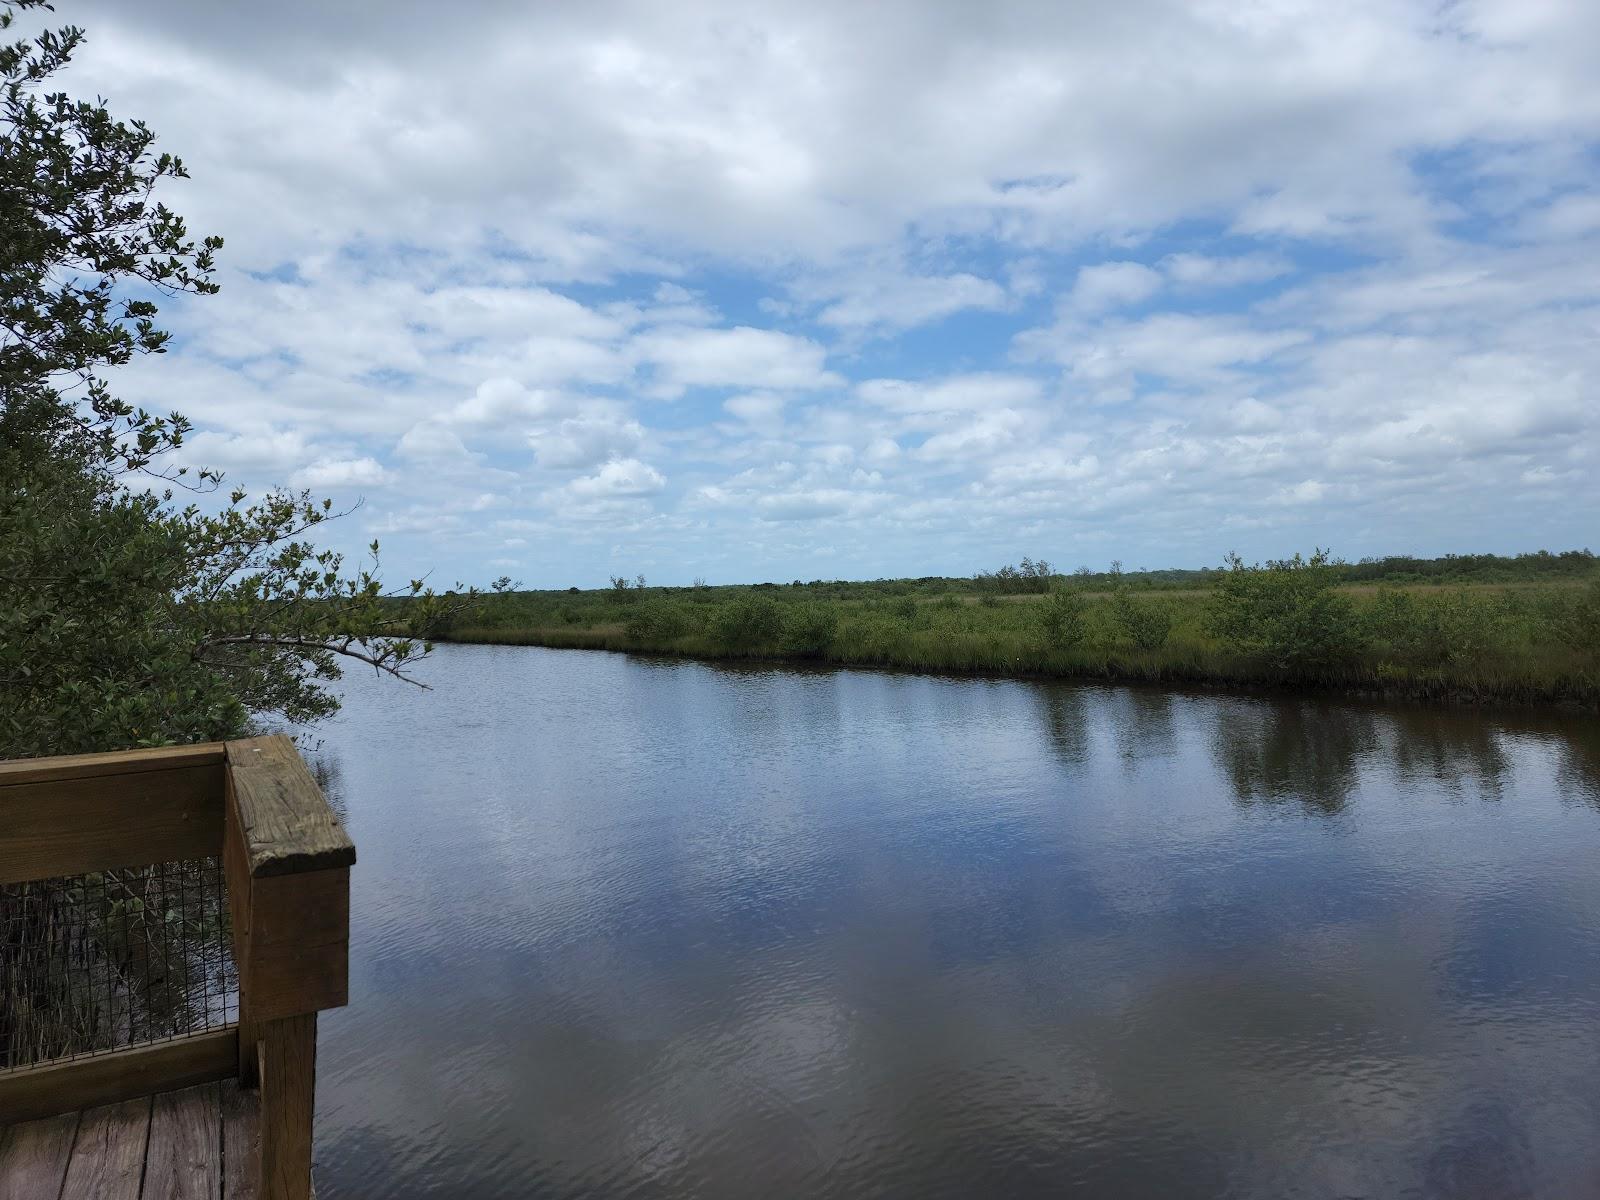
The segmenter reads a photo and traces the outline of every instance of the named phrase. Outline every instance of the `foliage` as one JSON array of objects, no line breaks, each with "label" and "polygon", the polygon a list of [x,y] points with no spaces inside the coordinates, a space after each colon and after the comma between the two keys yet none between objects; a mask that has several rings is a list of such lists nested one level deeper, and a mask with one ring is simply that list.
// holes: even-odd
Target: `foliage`
[{"label": "foliage", "polygon": [[681,635],[689,629],[690,623],[685,612],[676,605],[663,600],[653,600],[637,606],[624,626],[629,637],[642,642],[657,643],[668,641]]},{"label": "foliage", "polygon": [[1477,661],[1498,644],[1503,636],[1504,609],[1491,599],[1460,592],[1421,595],[1386,587],[1375,596],[1365,615],[1365,625],[1371,642],[1393,660],[1429,666]]},{"label": "foliage", "polygon": [[1600,655],[1600,574],[1590,579],[1586,587],[1567,603],[1560,606],[1554,622],[1557,636],[1568,648],[1581,654]]},{"label": "foliage", "polygon": [[1160,649],[1167,642],[1173,624],[1170,612],[1158,603],[1145,599],[1136,599],[1124,588],[1119,588],[1114,594],[1112,601],[1113,616],[1118,630],[1139,649],[1147,651]]},{"label": "foliage", "polygon": [[1336,590],[1338,582],[1328,552],[1318,547],[1308,560],[1297,553],[1293,558],[1269,561],[1265,567],[1247,565],[1236,553],[1228,555],[1213,598],[1210,619],[1211,629],[1226,645],[1260,657],[1277,672],[1302,673],[1347,659],[1357,646],[1356,628],[1349,597]]},{"label": "foliage", "polygon": [[[180,217],[152,198],[158,184],[186,177],[180,160],[154,151],[154,134],[140,122],[117,122],[104,107],[43,89],[83,42],[83,31],[68,27],[0,48],[0,757],[101,749],[229,736],[254,712],[311,720],[336,706],[325,686],[347,657],[396,674],[426,648],[405,635],[371,568],[346,576],[340,555],[314,548],[304,536],[337,513],[305,494],[272,492],[252,503],[238,490],[207,511],[137,485],[142,478],[214,491],[221,476],[162,467],[190,428],[179,414],[157,417],[115,398],[104,373],[141,355],[163,353],[170,336],[155,326],[156,297],[211,294],[217,238],[192,239]],[[405,616],[425,625],[455,605],[413,582],[407,592],[418,601]],[[35,0],[9,0],[0,27],[9,28],[16,10],[43,7]]]},{"label": "foliage", "polygon": [[621,576],[610,576],[610,594],[612,599],[619,604],[631,604],[637,602],[644,594],[646,587],[646,580],[642,573],[631,580]]},{"label": "foliage", "polygon": [[730,648],[757,648],[770,646],[777,642],[783,631],[783,609],[777,601],[761,596],[745,596],[722,607],[714,618],[713,631],[717,641]]},{"label": "foliage", "polygon": [[979,572],[974,578],[975,583],[981,591],[1008,594],[1042,594],[1048,592],[1055,568],[1042,558],[1036,562],[1025,555],[1017,566],[1006,565],[994,571]]},{"label": "foliage", "polygon": [[821,657],[827,653],[836,635],[839,622],[839,613],[834,605],[809,603],[793,607],[783,620],[782,647],[785,652],[803,658]]},{"label": "foliage", "polygon": [[[763,654],[929,670],[1042,673],[1109,679],[1268,682],[1374,690],[1436,698],[1562,701],[1600,707],[1600,653],[1573,653],[1563,631],[1581,639],[1580,611],[1600,614],[1600,602],[1585,610],[1579,598],[1592,595],[1554,576],[1549,582],[1509,586],[1413,587],[1404,622],[1390,626],[1392,643],[1376,637],[1385,592],[1341,586],[1337,593],[1351,605],[1347,645],[1328,664],[1285,673],[1256,650],[1221,641],[1213,628],[1216,592],[1141,586],[1137,575],[1124,578],[1125,600],[1075,579],[1072,589],[1082,604],[1082,637],[1070,646],[1051,646],[1044,634],[1049,604],[1062,603],[1052,596],[1003,596],[977,591],[972,579],[834,580],[770,589],[747,585],[652,589],[647,603],[670,603],[685,615],[686,627],[673,637],[629,637],[625,619],[633,611],[616,606],[608,589],[518,593],[489,625],[454,630],[451,640],[653,651],[712,657]],[[1473,630],[1470,650],[1458,649],[1445,663],[1426,649],[1429,639],[1409,625],[1431,626],[1436,605],[1445,612],[1480,614],[1472,620],[1442,621],[1438,627]],[[1159,648],[1140,649],[1117,616],[1131,604],[1168,632]],[[779,617],[778,632],[761,633],[742,611],[746,600],[767,601]],[[889,609],[906,599],[918,600],[916,622],[901,622]],[[1450,635],[1457,648],[1469,644],[1458,632]]]},{"label": "foliage", "polygon": [[1080,645],[1087,639],[1089,630],[1087,601],[1078,589],[1067,588],[1051,592],[1040,607],[1039,616],[1040,629],[1046,645],[1057,650],[1071,649]]},{"label": "foliage", "polygon": [[909,626],[916,624],[919,610],[917,602],[913,596],[902,596],[889,601],[886,607],[886,611],[891,618],[901,624]]},{"label": "foliage", "polygon": [[[119,123],[98,103],[70,100],[63,92],[40,93],[41,86],[68,63],[85,36],[81,29],[68,27],[0,47],[0,230],[0,388],[4,388],[7,419],[27,417],[27,424],[90,461],[119,461],[129,469],[146,468],[161,451],[181,442],[188,425],[176,414],[162,418],[135,409],[112,395],[101,370],[128,363],[137,354],[162,353],[171,335],[154,327],[155,295],[215,293],[217,286],[211,277],[221,238],[191,239],[182,219],[151,197],[158,183],[187,177],[180,159],[153,151],[155,136],[142,122]],[[83,390],[83,403],[64,412],[48,382],[61,376]],[[15,10],[47,7],[39,0],[11,0],[0,16],[0,30],[12,26]]]}]

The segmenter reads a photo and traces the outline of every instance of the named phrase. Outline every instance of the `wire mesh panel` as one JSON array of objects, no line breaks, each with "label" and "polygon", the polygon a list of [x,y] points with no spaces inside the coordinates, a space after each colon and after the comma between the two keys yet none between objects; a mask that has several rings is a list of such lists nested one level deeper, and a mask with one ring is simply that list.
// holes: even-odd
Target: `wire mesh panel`
[{"label": "wire mesh panel", "polygon": [[225,884],[219,859],[214,858],[0,886],[0,1069],[79,1057],[220,1028],[237,1020],[238,984],[232,955]]}]

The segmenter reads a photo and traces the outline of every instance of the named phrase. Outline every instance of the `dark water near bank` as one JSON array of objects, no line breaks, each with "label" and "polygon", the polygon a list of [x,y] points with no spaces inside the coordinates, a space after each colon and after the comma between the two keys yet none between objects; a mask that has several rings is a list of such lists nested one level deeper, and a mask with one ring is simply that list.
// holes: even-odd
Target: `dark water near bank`
[{"label": "dark water near bank", "polygon": [[643,661],[599,653],[447,645],[424,668],[431,694],[352,677],[346,711],[324,730],[333,786],[360,849],[354,881],[352,1007],[323,1017],[318,1120],[319,1194],[336,1197],[831,1196],[1565,1197],[1600,1194],[1600,734],[1593,718],[1523,717],[1062,685]]}]

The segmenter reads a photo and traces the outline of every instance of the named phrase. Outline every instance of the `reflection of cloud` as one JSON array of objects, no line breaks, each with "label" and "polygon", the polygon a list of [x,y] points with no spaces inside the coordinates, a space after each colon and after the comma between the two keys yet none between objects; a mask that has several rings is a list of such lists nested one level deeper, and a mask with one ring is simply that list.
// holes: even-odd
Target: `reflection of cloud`
[{"label": "reflection of cloud", "polygon": [[[506,648],[450,647],[421,667],[435,691],[423,694],[352,676],[350,705],[327,732],[358,827],[353,1005],[326,1023],[320,1115],[328,1186],[359,1195],[373,1145],[405,1145],[411,1191],[444,1194],[798,1194],[1383,1195],[1519,1194],[1535,1169],[1557,1195],[1586,1180],[1599,1056],[1588,999],[1600,982],[1587,916],[1600,896],[1590,860],[1600,835],[1596,813],[1549,798],[1562,722],[1518,724],[1322,702],[672,661]],[[1505,797],[1499,806],[1458,803],[1472,785]]]}]

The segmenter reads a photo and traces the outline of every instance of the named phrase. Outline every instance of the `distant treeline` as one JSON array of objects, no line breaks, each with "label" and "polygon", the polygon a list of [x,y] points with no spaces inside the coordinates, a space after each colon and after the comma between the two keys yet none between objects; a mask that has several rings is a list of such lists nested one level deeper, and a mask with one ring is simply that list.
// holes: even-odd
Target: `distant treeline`
[{"label": "distant treeline", "polygon": [[[1080,565],[1068,574],[1047,560],[1024,556],[1018,564],[981,571],[970,577],[931,576],[853,581],[820,579],[728,585],[766,591],[782,588],[804,589],[837,598],[877,595],[936,595],[949,590],[1006,594],[1041,594],[1052,589],[1053,582],[1070,578],[1073,583],[1092,588],[1182,589],[1215,587],[1228,568],[1167,568],[1125,572],[1115,563],[1103,571]],[[1511,556],[1488,554],[1448,554],[1434,559],[1397,555],[1349,561],[1330,559],[1326,570],[1339,583],[1449,584],[1462,583],[1526,583],[1584,579],[1600,569],[1600,557],[1587,549],[1554,552],[1543,550]],[[639,588],[643,575],[631,580],[613,577],[611,591]],[[651,588],[658,592],[687,591],[691,588]],[[692,588],[703,589],[708,585],[698,581]]]}]

